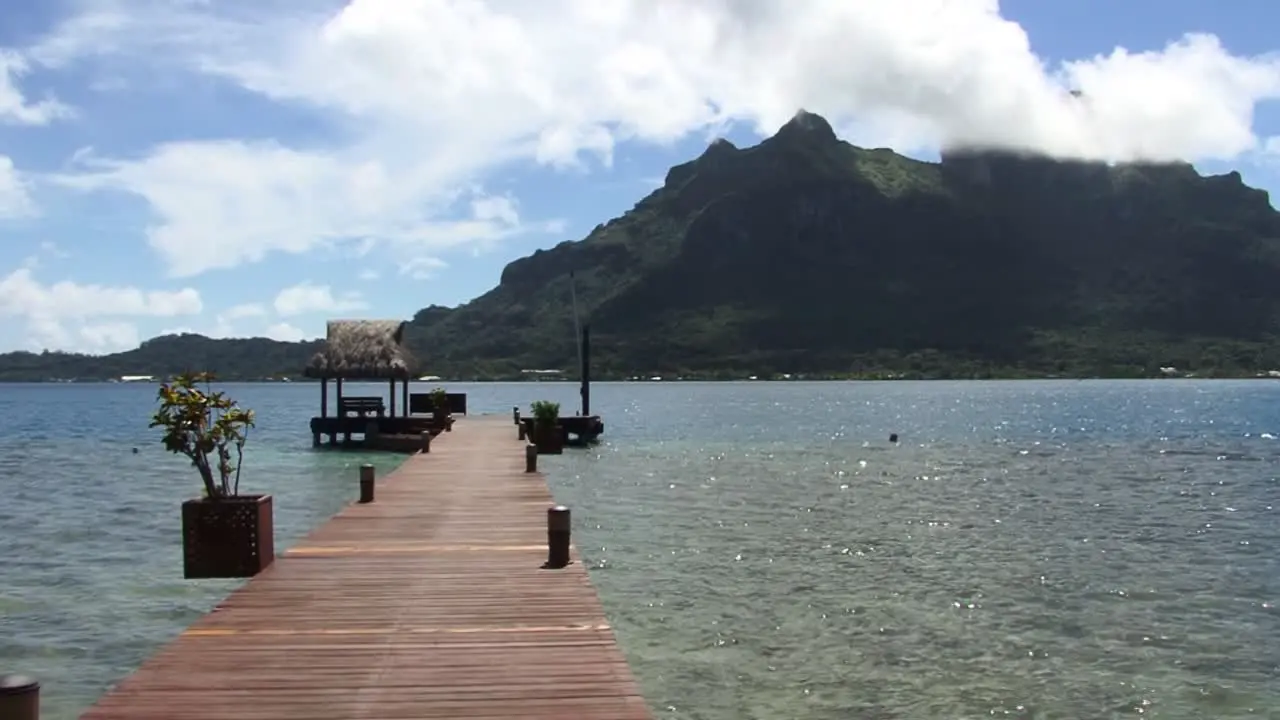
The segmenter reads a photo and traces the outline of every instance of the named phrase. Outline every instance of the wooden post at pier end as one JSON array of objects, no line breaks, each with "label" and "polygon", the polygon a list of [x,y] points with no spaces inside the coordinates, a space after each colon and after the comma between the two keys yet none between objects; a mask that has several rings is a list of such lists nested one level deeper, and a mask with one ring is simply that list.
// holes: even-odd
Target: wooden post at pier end
[{"label": "wooden post at pier end", "polygon": [[359,485],[360,491],[359,502],[363,504],[373,503],[375,495],[375,467],[371,464],[364,464],[360,467],[359,480]]},{"label": "wooden post at pier end", "polygon": [[7,720],[39,720],[39,702],[40,684],[33,678],[22,675],[13,674],[0,676],[0,718]]},{"label": "wooden post at pier end", "polygon": [[519,406],[513,406],[513,416],[514,424],[519,425],[521,420]]},{"label": "wooden post at pier end", "polygon": [[537,472],[537,464],[538,450],[535,444],[530,443],[525,446],[525,458],[526,464],[525,473],[533,473]]},{"label": "wooden post at pier end", "polygon": [[422,431],[421,436],[421,444],[420,453],[430,453],[431,444],[433,436],[430,431]]},{"label": "wooden post at pier end", "polygon": [[547,569],[562,569],[570,563],[571,522],[571,513],[568,507],[558,505],[548,508],[547,514],[548,538],[548,560],[543,567]]}]

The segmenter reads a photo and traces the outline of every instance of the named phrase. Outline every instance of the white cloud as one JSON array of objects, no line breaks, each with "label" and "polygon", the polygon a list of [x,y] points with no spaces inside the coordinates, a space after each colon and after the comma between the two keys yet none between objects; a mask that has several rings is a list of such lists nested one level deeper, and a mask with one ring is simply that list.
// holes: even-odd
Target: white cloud
[{"label": "white cloud", "polygon": [[447,263],[437,258],[428,256],[418,256],[407,260],[400,265],[400,274],[409,276],[414,279],[420,280],[427,279],[435,275],[437,271],[447,267]]},{"label": "white cloud", "polygon": [[359,273],[358,278],[363,281],[376,281],[380,276],[377,270],[370,269],[364,269]]},{"label": "white cloud", "polygon": [[31,103],[18,86],[18,79],[30,70],[29,62],[24,56],[14,51],[0,48],[0,123],[7,123],[23,125],[45,125],[56,119],[68,117],[72,114],[70,108],[51,97]]},{"label": "white cloud", "polygon": [[264,318],[268,313],[268,309],[261,303],[246,303],[232,306],[216,314],[213,326],[203,331],[185,330],[185,332],[197,332],[211,338],[217,338],[240,337],[244,335],[240,327],[240,321],[252,318]]},{"label": "white cloud", "polygon": [[[169,328],[162,331],[160,335],[188,333],[200,334],[212,338],[255,337],[266,337],[280,340],[297,341],[309,338],[305,331],[287,322],[268,323],[272,308],[265,303],[244,303],[228,307],[214,315],[212,324],[201,327],[184,326]],[[281,291],[272,304],[279,315],[295,315],[312,312],[314,308],[342,308],[358,304],[358,299],[351,294],[335,299],[328,287],[304,283]]]},{"label": "white cloud", "polygon": [[267,315],[267,310],[265,306],[259,303],[248,303],[232,306],[219,315],[231,320],[243,318],[260,317]]},{"label": "white cloud", "polygon": [[0,155],[0,219],[24,216],[34,213],[35,207],[28,191],[27,185],[18,173],[11,159],[5,155]]},{"label": "white cloud", "polygon": [[169,317],[201,313],[202,303],[198,292],[190,287],[175,291],[145,291],[132,287],[117,287],[98,285],[81,285],[68,280],[45,286],[35,279],[30,269],[21,268],[0,279],[0,313],[11,315],[45,315],[58,318],[85,318],[109,316],[140,316]]},{"label": "white cloud", "polygon": [[146,197],[158,219],[149,241],[180,276],[336,243],[390,239],[408,257],[530,230],[509,201],[465,190],[488,174],[522,160],[561,165],[594,157],[607,164],[621,141],[663,142],[741,122],[770,133],[801,107],[824,114],[853,141],[911,151],[963,143],[1033,149],[1064,156],[1116,159],[1225,159],[1260,149],[1251,121],[1256,103],[1280,96],[1280,58],[1232,56],[1212,35],[1188,35],[1158,49],[1113,52],[1049,67],[1034,54],[1025,31],[1000,16],[996,0],[807,0],[802,4],[705,0],[544,0],[353,0],[326,17],[284,2],[234,5],[95,1],[92,11],[68,23],[31,54],[50,63],[121,54],[215,75],[269,98],[316,111],[351,133],[344,145],[320,148],[234,140],[171,143],[137,158],[90,159],[81,176],[66,180],[90,188],[113,188]]},{"label": "white cloud", "polygon": [[128,317],[173,317],[199,314],[203,310],[199,293],[190,287],[175,291],[144,291],[137,288],[78,284],[67,280],[45,286],[35,278],[31,267],[22,267],[0,279],[0,315],[17,318],[25,323],[28,333],[25,344],[32,349],[56,349],[102,351],[123,349],[137,345],[137,329],[132,324],[118,319]]},{"label": "white cloud", "polygon": [[[258,323],[246,328],[243,323],[236,322],[224,313],[218,315],[211,327],[200,328],[189,326],[181,326],[163,329],[158,335],[197,334],[212,338],[266,337],[277,340],[295,342],[313,338],[317,336],[287,322],[270,323],[265,325]],[[248,316],[258,318],[263,316]]]},{"label": "white cloud", "polygon": [[40,253],[56,259],[65,259],[70,257],[70,253],[64,250],[55,243],[51,241],[43,241],[38,245]]},{"label": "white cloud", "polygon": [[276,313],[282,317],[288,317],[310,313],[338,313],[364,309],[367,305],[356,292],[345,293],[340,296],[334,296],[330,286],[304,282],[282,290],[277,295],[273,304]]},{"label": "white cloud", "polygon": [[265,337],[277,340],[289,342],[296,342],[308,339],[307,334],[299,328],[288,323],[282,322],[269,325],[265,332]]},{"label": "white cloud", "polygon": [[[789,5],[723,0],[619,0],[604,7],[590,0],[527,3],[520,0],[354,0],[322,22],[311,17],[235,18],[186,14],[186,28],[203,21],[220,43],[236,37],[229,50],[206,46],[188,49],[184,57],[266,96],[337,110],[371,124],[370,142],[392,139],[440,151],[423,161],[464,170],[485,169],[502,160],[523,157],[568,161],[583,150],[605,154],[621,139],[671,140],[728,120],[747,120],[770,132],[802,106],[882,133],[904,118],[916,127],[919,143],[968,141],[1035,148],[1061,154],[1106,157],[1229,157],[1252,147],[1251,112],[1256,101],[1280,95],[1280,60],[1231,56],[1212,35],[1188,35],[1159,50],[1132,53],[1120,50],[1046,69],[1019,25],[1003,19],[994,0],[811,0],[799,11]],[[162,28],[184,27],[171,12],[162,16]],[[1081,89],[1090,102],[1076,103],[1064,89]],[[149,31],[146,18],[137,18],[139,31]]]},{"label": "white cloud", "polygon": [[149,231],[149,244],[166,261],[173,276],[182,277],[259,260],[273,252],[298,254],[338,242],[386,240],[408,248],[447,248],[471,242],[495,240],[520,231],[520,221],[510,200],[473,194],[468,218],[448,221],[429,221],[423,213],[423,204],[434,202],[439,213],[460,198],[456,190],[448,189],[429,167],[388,169],[387,160],[352,151],[298,151],[270,142],[178,142],[154,148],[145,159],[134,161],[104,160],[86,151],[77,158],[83,173],[55,178],[58,183],[86,189],[122,190],[146,197],[160,222]]},{"label": "white cloud", "polygon": [[135,324],[124,321],[91,322],[68,327],[68,323],[47,317],[31,317],[27,323],[28,334],[21,349],[37,351],[52,350],[98,354],[118,352],[136,348],[139,343],[139,332]]},{"label": "white cloud", "polygon": [[131,322],[115,321],[82,326],[79,330],[79,337],[82,341],[82,348],[92,352],[102,353],[126,350],[138,347],[140,340],[137,326]]}]

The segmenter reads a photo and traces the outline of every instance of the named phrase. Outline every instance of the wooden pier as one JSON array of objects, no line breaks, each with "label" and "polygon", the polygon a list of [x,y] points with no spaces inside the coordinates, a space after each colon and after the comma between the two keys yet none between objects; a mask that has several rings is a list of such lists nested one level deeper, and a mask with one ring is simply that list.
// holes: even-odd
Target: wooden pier
[{"label": "wooden pier", "polygon": [[[351,505],[288,551],[108,693],[81,718],[91,720],[301,720],[447,718],[608,718],[621,720],[651,718],[580,561],[558,570],[540,569],[548,554],[547,510],[553,500],[541,473],[526,473],[526,456],[510,417],[460,419],[452,433],[377,482],[374,502]],[[352,497],[359,481],[353,472]]]}]

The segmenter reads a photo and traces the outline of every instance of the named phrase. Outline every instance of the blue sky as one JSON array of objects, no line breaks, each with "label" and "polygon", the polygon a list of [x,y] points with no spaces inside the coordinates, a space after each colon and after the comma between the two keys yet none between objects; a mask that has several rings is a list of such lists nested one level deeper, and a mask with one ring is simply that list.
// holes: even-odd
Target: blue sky
[{"label": "blue sky", "polygon": [[0,40],[0,350],[53,348],[99,353],[121,350],[168,330],[289,339],[320,336],[328,317],[406,318],[425,304],[458,304],[491,288],[508,261],[585,233],[628,208],[658,184],[668,167],[695,156],[716,135],[752,145],[802,107],[824,114],[848,141],[932,159],[942,145],[979,143],[1100,159],[1187,159],[1207,173],[1239,169],[1251,185],[1279,189],[1280,61],[1268,32],[1280,18],[1280,5],[1249,0],[1214,5],[1196,0],[1050,1],[1038,0],[807,0],[803,3],[714,0],[351,0],[5,0]]}]

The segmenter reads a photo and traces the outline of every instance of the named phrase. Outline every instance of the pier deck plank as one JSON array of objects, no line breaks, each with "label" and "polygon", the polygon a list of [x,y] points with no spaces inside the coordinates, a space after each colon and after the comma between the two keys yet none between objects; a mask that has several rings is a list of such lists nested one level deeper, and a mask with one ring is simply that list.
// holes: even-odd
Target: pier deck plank
[{"label": "pier deck plank", "polygon": [[413,455],[397,470],[377,482],[375,503],[350,505],[226,599],[117,686],[84,715],[81,720],[318,720],[440,718],[514,718],[649,719],[650,713],[619,649],[581,562],[560,570],[539,569],[546,558],[546,508],[553,502],[543,475],[524,473],[523,447],[510,420],[485,417],[459,420],[453,432],[439,438],[428,455]]}]

